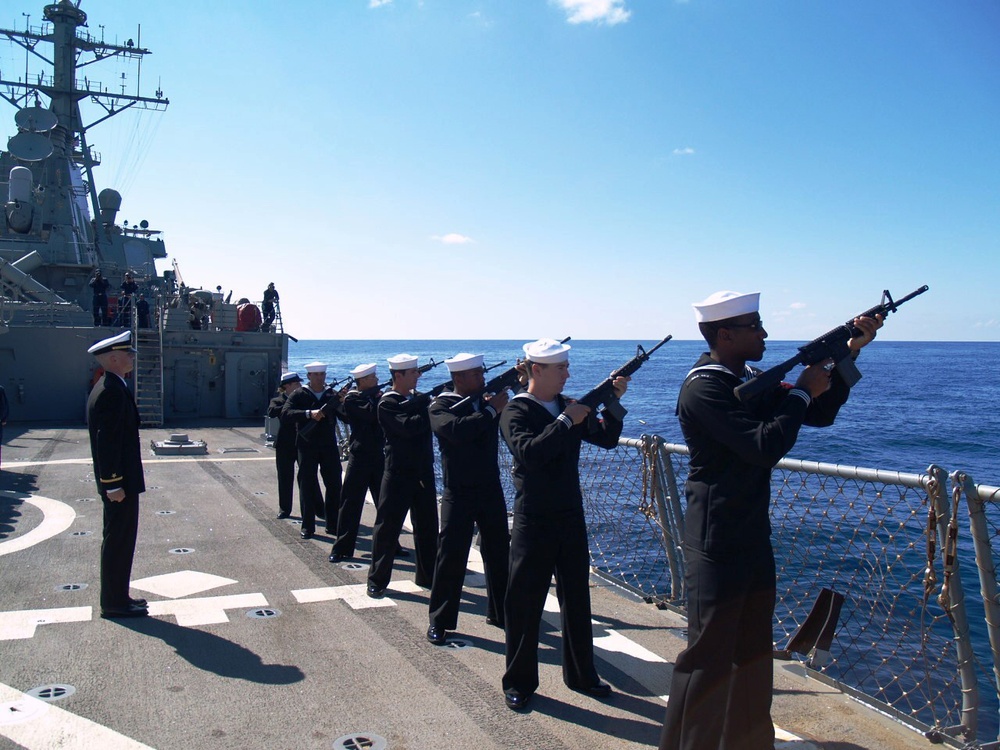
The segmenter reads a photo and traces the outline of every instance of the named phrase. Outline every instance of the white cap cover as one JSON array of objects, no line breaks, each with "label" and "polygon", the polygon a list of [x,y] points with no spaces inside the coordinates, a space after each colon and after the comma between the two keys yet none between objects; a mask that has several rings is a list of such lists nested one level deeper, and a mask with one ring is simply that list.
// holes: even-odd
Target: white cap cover
[{"label": "white cap cover", "polygon": [[327,364],[325,363],[316,361],[311,363],[307,364],[304,368],[307,373],[316,373],[320,372],[325,373],[327,370]]},{"label": "white cap cover", "polygon": [[293,382],[301,382],[301,378],[297,372],[286,372],[281,375],[280,384],[283,385]]},{"label": "white cap cover", "polygon": [[353,369],[348,373],[356,380],[370,375],[375,374],[377,365],[374,363],[360,364]]},{"label": "white cap cover", "polygon": [[523,345],[523,350],[527,359],[534,363],[546,364],[557,363],[568,361],[570,346],[553,339],[544,338]]},{"label": "white cap cover", "polygon": [[124,332],[97,342],[88,349],[88,353],[94,355],[104,354],[114,351],[135,351],[131,341],[131,331],[126,330]]},{"label": "white cap cover", "polygon": [[695,311],[697,322],[714,322],[752,313],[758,312],[760,292],[746,293],[741,293],[730,291],[720,291],[713,294],[703,301],[692,305]]},{"label": "white cap cover", "polygon": [[450,373],[460,372],[483,367],[484,361],[484,355],[480,354],[460,353],[453,357],[444,361]]},{"label": "white cap cover", "polygon": [[412,368],[417,367],[418,357],[407,354],[399,354],[387,359],[390,369],[394,371],[411,369]]}]

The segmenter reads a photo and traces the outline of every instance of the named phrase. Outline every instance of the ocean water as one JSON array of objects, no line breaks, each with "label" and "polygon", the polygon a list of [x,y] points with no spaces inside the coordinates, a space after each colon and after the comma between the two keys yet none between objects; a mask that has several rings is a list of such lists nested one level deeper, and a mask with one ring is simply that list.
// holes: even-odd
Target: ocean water
[{"label": "ocean water", "polygon": [[[979,483],[1000,487],[997,447],[1000,442],[1000,392],[990,374],[1000,371],[1000,342],[892,342],[877,340],[864,350],[856,363],[863,375],[832,427],[821,429],[804,428],[789,457],[919,474],[935,463],[948,471],[963,470]],[[357,363],[376,362],[380,381],[388,380],[387,357],[404,352],[419,356],[421,365],[431,358],[441,361],[461,351],[486,354],[486,366],[507,360],[497,373],[517,361],[523,341],[380,340],[370,341],[303,340],[289,345],[289,368],[303,373],[306,362],[326,361],[329,381],[344,378]],[[678,390],[688,370],[706,348],[703,341],[671,341],[657,351],[634,376],[622,403],[629,409],[623,434],[628,438],[655,433],[669,442],[684,443],[674,412]],[[636,354],[636,343],[650,349],[656,342],[571,340],[569,396],[581,396]],[[768,342],[762,368],[791,358],[800,342]],[[447,368],[442,364],[422,376],[421,390],[448,380]],[[786,379],[795,379],[795,370]]]}]

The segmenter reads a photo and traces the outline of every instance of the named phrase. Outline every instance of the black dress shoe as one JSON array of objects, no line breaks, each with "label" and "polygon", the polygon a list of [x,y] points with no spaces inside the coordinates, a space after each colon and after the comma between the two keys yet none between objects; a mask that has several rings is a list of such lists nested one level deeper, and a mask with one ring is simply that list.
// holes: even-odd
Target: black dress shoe
[{"label": "black dress shoe", "polygon": [[282,511],[277,514],[276,518],[280,520],[281,519],[285,519],[290,517],[290,512]]},{"label": "black dress shoe", "polygon": [[336,537],[337,535],[336,529],[330,528],[332,527],[327,526],[325,529],[327,535],[328,535]]},{"label": "black dress shoe", "polygon": [[372,584],[368,584],[366,592],[368,597],[375,599],[380,599],[384,597],[385,591],[385,587],[379,587]]},{"label": "black dress shoe", "polygon": [[501,622],[495,618],[487,616],[485,620],[487,624],[501,629],[505,629],[505,625]]},{"label": "black dress shoe", "polygon": [[522,710],[526,709],[530,701],[531,697],[531,693],[523,693],[515,688],[511,688],[504,691],[505,701],[506,706],[512,710]]},{"label": "black dress shoe", "polygon": [[346,559],[344,555],[337,553],[331,553],[328,558],[329,563],[339,563]]},{"label": "black dress shoe", "polygon": [[399,546],[395,554],[395,557],[400,558],[405,558],[409,557],[410,553],[405,547]]},{"label": "black dress shoe", "polygon": [[131,618],[134,617],[144,617],[148,615],[147,607],[130,604],[123,607],[110,607],[102,608],[101,613],[101,617],[105,619]]},{"label": "black dress shoe", "polygon": [[610,684],[599,682],[597,684],[586,687],[571,687],[572,690],[588,695],[595,698],[603,698],[608,697],[612,691]]},{"label": "black dress shoe", "polygon": [[140,598],[131,598],[130,596],[129,601],[131,605],[144,608],[148,608],[148,603],[146,599]]},{"label": "black dress shoe", "polygon": [[445,645],[447,641],[446,632],[444,628],[433,625],[427,629],[426,637],[429,642],[435,645]]},{"label": "black dress shoe", "polygon": [[304,530],[300,532],[300,537],[303,539],[311,539],[314,535],[314,531],[308,531]]}]

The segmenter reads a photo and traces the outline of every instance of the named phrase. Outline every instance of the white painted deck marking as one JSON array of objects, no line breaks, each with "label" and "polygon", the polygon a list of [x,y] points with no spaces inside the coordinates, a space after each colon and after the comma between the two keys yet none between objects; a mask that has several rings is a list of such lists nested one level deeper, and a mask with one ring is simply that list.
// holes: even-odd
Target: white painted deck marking
[{"label": "white painted deck marking", "polygon": [[81,607],[45,609],[4,612],[0,612],[0,640],[28,639],[34,637],[37,626],[47,624],[91,621],[92,617],[92,607]]},{"label": "white painted deck marking", "polygon": [[[366,592],[367,584],[354,584],[341,586],[296,590],[291,590],[292,594],[299,603],[309,603],[342,599],[354,610],[381,607],[397,606],[395,601],[388,596],[378,599],[369,598]],[[403,593],[418,593],[426,590],[410,581],[403,580],[392,583],[391,588],[387,592],[397,591]]]},{"label": "white painted deck marking", "polygon": [[249,608],[267,606],[267,600],[262,593],[247,594],[166,601],[149,602],[148,606],[149,614],[155,616],[171,615],[176,617],[177,625],[188,626],[229,623],[226,609]]},{"label": "white painted deck marking", "polygon": [[104,750],[153,750],[150,746],[134,740],[97,723],[25,694],[5,684],[0,684],[0,736],[30,750],[40,750],[44,748],[60,748],[64,750],[90,750],[95,747]]},{"label": "white painted deck marking", "polygon": [[72,524],[76,516],[75,512],[68,504],[52,499],[40,496],[8,491],[2,491],[0,495],[16,500],[21,500],[37,507],[43,514],[42,522],[35,528],[23,535],[0,543],[0,556],[20,551],[53,537],[67,530]]},{"label": "white painted deck marking", "polygon": [[134,588],[160,596],[176,599],[221,587],[237,583],[235,580],[197,571],[185,570],[131,581],[130,586]]}]

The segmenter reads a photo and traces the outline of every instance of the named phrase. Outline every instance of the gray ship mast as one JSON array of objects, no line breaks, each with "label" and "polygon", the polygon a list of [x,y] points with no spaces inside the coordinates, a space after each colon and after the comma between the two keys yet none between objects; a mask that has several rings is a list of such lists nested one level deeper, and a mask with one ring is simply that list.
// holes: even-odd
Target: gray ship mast
[{"label": "gray ship mast", "polygon": [[[132,107],[162,112],[170,104],[159,89],[152,98],[135,93],[126,93],[124,83],[107,86],[85,75],[78,79],[84,67],[116,57],[135,62],[140,73],[142,58],[151,52],[129,39],[125,44],[109,43],[86,32],[87,14],[79,8],[79,1],[61,0],[43,7],[44,24],[22,30],[0,29],[0,34],[27,51],[24,79],[13,80],[0,70],[0,97],[15,107],[18,133],[9,140],[2,161],[0,180],[8,180],[7,231],[0,230],[0,259],[11,264],[0,268],[0,276],[30,298],[46,299],[18,273],[29,273],[35,282],[68,300],[85,301],[87,279],[95,266],[114,276],[136,267],[144,277],[156,274],[152,259],[165,257],[162,243],[144,221],[141,227],[118,227],[114,222],[122,197],[114,190],[97,191],[93,170],[101,161],[88,142],[89,129]],[[80,102],[89,101],[102,109],[91,122],[84,122]],[[50,73],[29,73],[27,60],[39,60]],[[45,55],[51,43],[51,58]],[[50,105],[42,106],[44,96]]]}]

